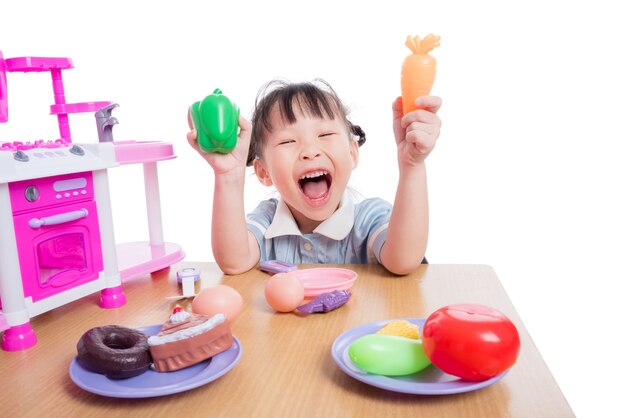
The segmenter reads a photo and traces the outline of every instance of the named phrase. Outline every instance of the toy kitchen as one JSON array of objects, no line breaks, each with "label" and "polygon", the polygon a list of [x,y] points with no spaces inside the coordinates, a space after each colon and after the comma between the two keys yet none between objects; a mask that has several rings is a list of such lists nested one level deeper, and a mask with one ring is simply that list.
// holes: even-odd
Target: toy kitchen
[{"label": "toy kitchen", "polygon": [[[51,74],[54,100],[49,112],[58,119],[59,137],[53,140],[13,141],[5,140],[0,129],[0,332],[4,331],[2,338],[2,350],[19,351],[35,345],[37,341],[30,318],[96,292],[100,292],[100,307],[117,308],[127,303],[122,289],[124,281],[166,268],[184,258],[181,246],[163,241],[157,162],[175,157],[171,144],[158,141],[113,141],[112,128],[119,122],[111,115],[117,104],[107,101],[72,103],[66,102],[61,71],[73,68],[73,60],[66,58],[29,57],[4,58],[0,50],[0,122],[7,123],[9,118],[9,100],[7,76],[12,72],[47,73]],[[108,174],[108,169],[124,164],[143,164],[149,238],[147,242],[115,244]],[[94,113],[98,143],[73,143],[68,116],[76,113]]]}]

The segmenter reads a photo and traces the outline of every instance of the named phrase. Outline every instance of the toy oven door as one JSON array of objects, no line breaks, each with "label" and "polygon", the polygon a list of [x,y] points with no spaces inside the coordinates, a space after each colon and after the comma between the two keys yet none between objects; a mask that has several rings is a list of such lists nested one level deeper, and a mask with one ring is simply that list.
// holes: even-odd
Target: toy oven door
[{"label": "toy oven door", "polygon": [[14,221],[20,266],[25,297],[32,297],[33,302],[67,290],[87,282],[97,279],[103,268],[101,242],[95,201],[88,201],[15,216]]}]

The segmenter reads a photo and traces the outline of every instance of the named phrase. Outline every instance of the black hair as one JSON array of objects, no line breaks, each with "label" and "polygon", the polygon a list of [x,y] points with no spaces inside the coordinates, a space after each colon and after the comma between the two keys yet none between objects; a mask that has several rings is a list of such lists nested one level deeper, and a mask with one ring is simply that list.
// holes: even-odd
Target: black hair
[{"label": "black hair", "polygon": [[338,116],[344,121],[350,134],[358,137],[357,143],[360,147],[366,140],[365,134],[360,126],[352,124],[347,118],[348,110],[331,86],[323,80],[318,79],[312,82],[293,83],[283,80],[273,80],[262,87],[257,96],[252,121],[251,141],[247,161],[247,166],[251,166],[255,159],[261,156],[264,134],[272,129],[270,117],[272,109],[277,105],[284,122],[295,123],[297,119],[294,109],[297,108],[304,113],[315,117],[333,119]]}]

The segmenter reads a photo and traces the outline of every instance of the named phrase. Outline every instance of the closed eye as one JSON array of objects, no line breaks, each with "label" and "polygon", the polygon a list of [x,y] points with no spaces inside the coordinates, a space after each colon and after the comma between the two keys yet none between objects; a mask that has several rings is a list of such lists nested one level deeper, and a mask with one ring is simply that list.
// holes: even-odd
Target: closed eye
[{"label": "closed eye", "polygon": [[324,133],[323,133],[318,136],[319,138],[331,136],[335,134],[334,132],[326,132]]},{"label": "closed eye", "polygon": [[289,140],[284,140],[279,142],[278,145],[282,145],[291,143],[295,143],[295,140],[291,139],[287,139]]}]

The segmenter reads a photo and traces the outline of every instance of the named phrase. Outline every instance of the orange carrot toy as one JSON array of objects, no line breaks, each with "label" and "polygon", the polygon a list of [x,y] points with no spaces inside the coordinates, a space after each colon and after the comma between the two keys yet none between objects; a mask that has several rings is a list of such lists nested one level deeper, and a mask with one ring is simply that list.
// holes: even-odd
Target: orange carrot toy
[{"label": "orange carrot toy", "polygon": [[401,80],[401,84],[403,107],[404,114],[418,108],[415,105],[415,100],[419,97],[429,95],[436,75],[436,59],[427,53],[439,46],[440,36],[429,34],[421,41],[418,35],[414,37],[408,36],[405,45],[411,49],[412,53],[406,57],[402,65]]}]

